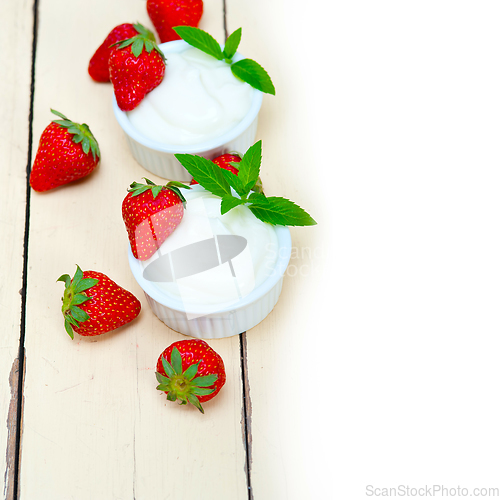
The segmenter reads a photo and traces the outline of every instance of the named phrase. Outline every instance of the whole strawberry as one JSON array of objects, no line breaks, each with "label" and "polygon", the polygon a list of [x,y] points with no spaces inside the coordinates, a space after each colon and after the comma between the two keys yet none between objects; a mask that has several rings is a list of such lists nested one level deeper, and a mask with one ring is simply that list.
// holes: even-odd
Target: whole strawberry
[{"label": "whole strawberry", "polygon": [[92,79],[98,82],[109,82],[110,80],[108,63],[112,48],[111,46],[118,42],[131,38],[138,34],[138,31],[134,28],[133,24],[126,23],[115,27],[111,31],[96,51],[90,60],[88,68],[88,72]]},{"label": "whole strawberry", "polygon": [[184,205],[185,199],[178,187],[187,187],[181,183],[172,181],[163,186],[157,185],[145,177],[146,184],[132,183],[122,204],[122,215],[127,231],[133,255],[140,260],[147,260],[156,252],[161,245],[180,223],[184,213]]},{"label": "whole strawberry", "polygon": [[100,157],[99,147],[87,124],[79,124],[71,121],[61,113],[52,109],[51,112],[63,119],[52,121],[42,133],[35,159],[30,176],[30,185],[36,191],[40,192],[49,190],[87,176],[97,167]]},{"label": "whole strawberry", "polygon": [[201,403],[211,400],[217,395],[225,383],[226,377],[223,360],[205,341],[197,339],[190,339],[176,342],[170,345],[158,358],[156,376],[159,383],[156,389],[166,392],[168,401],[177,401],[183,405],[190,403],[204,413]]},{"label": "whole strawberry", "polygon": [[146,8],[149,16],[159,36],[162,43],[180,39],[180,36],[171,28],[182,25],[197,27],[202,16],[203,12],[203,4],[202,0],[147,0]]},{"label": "whole strawberry", "polygon": [[[226,153],[226,154],[221,155],[211,161],[221,168],[229,171],[238,176],[238,169],[230,163],[237,163],[241,162],[241,157],[237,155],[233,154]],[[198,182],[193,178],[190,185],[198,184]]]},{"label": "whole strawberry", "polygon": [[83,336],[96,336],[118,328],[132,321],[139,313],[141,309],[141,304],[133,294],[118,285],[103,273],[92,271],[82,271],[78,265],[73,279],[67,274],[61,276],[57,281],[65,281],[65,287],[62,310],[65,321],[65,328],[70,337],[74,338],[74,331]]},{"label": "whole strawberry", "polygon": [[109,60],[109,72],[118,106],[123,111],[130,111],[137,107],[147,94],[159,85],[163,79],[165,71],[165,57],[157,45],[151,31],[136,23],[133,27],[138,31],[137,35],[114,45]]}]

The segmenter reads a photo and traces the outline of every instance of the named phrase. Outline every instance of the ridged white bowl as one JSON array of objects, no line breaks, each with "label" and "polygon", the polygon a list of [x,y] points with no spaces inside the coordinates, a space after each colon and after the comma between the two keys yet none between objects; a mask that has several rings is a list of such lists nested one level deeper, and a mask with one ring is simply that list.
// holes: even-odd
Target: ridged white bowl
[{"label": "ridged white bowl", "polygon": [[[125,133],[128,145],[135,160],[147,170],[162,178],[184,182],[189,182],[193,178],[182,166],[174,156],[174,154],[183,153],[199,155],[211,160],[222,154],[235,150],[243,155],[255,141],[258,121],[258,114],[262,105],[263,93],[253,88],[253,96],[251,106],[247,114],[241,122],[220,137],[194,145],[178,145],[161,143],[144,136],[133,127],[126,112],[119,109],[116,99],[113,94],[113,108],[116,119]],[[178,40],[161,44],[159,46],[168,59],[168,54],[178,52],[191,46],[182,40]],[[236,53],[232,60],[237,61],[243,58],[240,53]]]},{"label": "ridged white bowl", "polygon": [[[243,298],[231,306],[192,319],[188,319],[184,306],[181,301],[174,298],[161,291],[158,287],[143,277],[144,268],[142,262],[134,257],[130,248],[128,254],[130,267],[136,280],[143,290],[150,306],[156,316],[170,328],[182,334],[197,338],[210,339],[229,337],[245,332],[258,324],[266,318],[277,303],[282,289],[283,277],[289,262],[291,254],[291,238],[289,228],[282,226],[276,226],[275,229],[278,240],[278,258],[272,273],[264,282]],[[204,308],[200,305],[200,314]]]}]

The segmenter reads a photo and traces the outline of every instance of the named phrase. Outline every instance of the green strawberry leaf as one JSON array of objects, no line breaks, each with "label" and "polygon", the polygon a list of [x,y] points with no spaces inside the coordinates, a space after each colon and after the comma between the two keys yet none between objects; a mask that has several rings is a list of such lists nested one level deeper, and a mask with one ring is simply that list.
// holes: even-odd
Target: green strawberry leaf
[{"label": "green strawberry leaf", "polygon": [[77,293],[73,298],[72,302],[74,305],[78,305],[88,301],[89,300],[91,300],[91,297],[86,296],[80,293]]},{"label": "green strawberry leaf", "polygon": [[211,394],[216,390],[214,389],[210,389],[198,387],[193,387],[192,391],[192,395],[193,394],[197,396],[202,396]]},{"label": "green strawberry leaf", "polygon": [[[176,394],[173,392],[168,392],[167,396],[167,400],[174,402],[175,402],[177,398],[177,394]],[[167,388],[166,390],[168,390]],[[184,402],[183,404],[185,404]]]},{"label": "green strawberry leaf", "polygon": [[160,384],[166,384],[170,383],[170,379],[167,377],[158,372],[156,372],[156,376],[157,380]]},{"label": "green strawberry leaf", "polygon": [[231,63],[231,59],[235,54],[241,40],[241,36],[242,28],[239,28],[235,31],[227,38],[223,52],[224,57],[228,63]]},{"label": "green strawberry leaf", "polygon": [[242,60],[232,63],[231,68],[232,73],[238,78],[247,83],[258,90],[275,96],[275,89],[271,79],[263,67],[256,62],[250,59],[242,59]]},{"label": "green strawberry leaf", "polygon": [[173,368],[166,358],[162,357],[162,365],[167,376],[171,378],[171,377],[175,375],[175,372]]},{"label": "green strawberry leaf", "polygon": [[77,294],[84,291],[89,289],[94,286],[99,282],[97,279],[93,278],[86,278],[88,279],[83,279],[79,280],[76,287],[74,281],[73,284],[75,293]]},{"label": "green strawberry leaf", "polygon": [[222,169],[209,160],[203,157],[187,154],[176,154],[175,156],[181,164],[200,185],[217,196],[223,197],[223,196],[231,194],[230,186],[222,173]]},{"label": "green strawberry leaf", "polygon": [[176,374],[182,374],[182,358],[177,348],[175,346],[171,354],[171,363],[174,370]]},{"label": "green strawberry leaf", "polygon": [[70,321],[67,318],[65,321],[65,329],[68,334],[73,341],[74,338],[74,333],[72,328],[71,325]]},{"label": "green strawberry leaf", "polygon": [[56,280],[59,281],[65,282],[66,287],[69,287],[71,283],[71,277],[67,274],[63,274],[65,275],[62,275]]},{"label": "green strawberry leaf", "polygon": [[200,403],[198,398],[194,395],[193,394],[189,394],[187,397],[190,403],[194,405],[201,413],[204,413],[204,411]]},{"label": "green strawberry leaf", "polygon": [[71,121],[61,113],[51,108],[51,112],[58,116],[63,118],[63,120],[54,120],[52,121],[62,127],[67,129],[69,133],[73,135],[72,139],[75,144],[82,143],[82,148],[85,154],[88,154],[91,150],[94,161],[98,157],[100,157],[100,150],[96,140],[87,124],[79,124]]},{"label": "green strawberry leaf", "polygon": [[196,376],[200,362],[198,362],[198,363],[190,365],[185,371],[183,374],[184,376],[187,380],[191,380]]},{"label": "green strawberry leaf", "polygon": [[144,46],[144,39],[140,38],[136,38],[138,39],[135,39],[133,43],[132,42],[131,50],[135,57],[139,57],[143,50]]},{"label": "green strawberry leaf", "polygon": [[263,221],[273,225],[294,226],[306,226],[315,225],[316,221],[304,210],[299,206],[293,202],[285,198],[277,197],[271,197],[267,198],[262,194],[251,198],[252,204],[248,207],[256,217]]},{"label": "green strawberry leaf", "polygon": [[170,385],[164,384],[160,384],[155,388],[158,390],[165,392],[170,390]]},{"label": "green strawberry leaf", "polygon": [[221,208],[221,215],[223,215],[228,212],[235,207],[246,203],[246,200],[234,197],[230,195],[225,195],[227,196],[222,197]]},{"label": "green strawberry leaf", "polygon": [[76,321],[81,322],[87,321],[89,319],[89,315],[84,311],[78,307],[74,305],[70,305],[70,310],[72,314],[72,316]]},{"label": "green strawberry leaf", "polygon": [[211,35],[201,29],[189,26],[177,26],[172,28],[181,38],[194,47],[202,51],[219,60],[223,60],[224,57],[219,44]]},{"label": "green strawberry leaf", "polygon": [[202,387],[208,387],[214,384],[218,378],[219,377],[215,374],[211,374],[209,375],[197,377],[192,380],[192,384],[195,386]]}]

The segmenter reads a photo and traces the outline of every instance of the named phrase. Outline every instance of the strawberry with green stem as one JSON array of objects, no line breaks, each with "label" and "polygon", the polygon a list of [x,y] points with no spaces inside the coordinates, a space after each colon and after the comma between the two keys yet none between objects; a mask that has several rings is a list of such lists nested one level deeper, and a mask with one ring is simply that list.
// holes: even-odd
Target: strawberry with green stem
[{"label": "strawberry with green stem", "polygon": [[122,202],[122,217],[126,227],[133,256],[140,260],[147,260],[158,250],[161,245],[180,223],[184,213],[185,198],[179,188],[190,188],[179,182],[171,181],[165,185],[157,185],[145,177],[146,184],[134,182],[129,186],[128,193]]},{"label": "strawberry with green stem", "polygon": [[30,186],[37,192],[47,191],[82,178],[90,174],[98,165],[100,158],[99,146],[88,125],[74,122],[58,111],[51,109],[51,112],[62,119],[52,121],[45,129],[41,135],[33,166],[30,175]]},{"label": "strawberry with green stem", "polygon": [[69,336],[74,339],[74,331],[83,336],[97,336],[116,329],[132,321],[139,313],[141,309],[141,304],[133,294],[118,285],[105,274],[94,271],[82,271],[78,265],[73,278],[66,274],[59,277],[57,281],[65,282],[65,289],[63,297],[62,311],[65,323],[65,328]]},{"label": "strawberry with green stem", "polygon": [[214,398],[219,392],[225,383],[226,377],[223,359],[205,341],[198,339],[190,339],[176,342],[170,345],[158,358],[156,376],[159,383],[157,389],[166,393],[168,401],[179,401],[180,405],[185,405],[189,402],[204,413],[201,404]]},{"label": "strawberry with green stem", "polygon": [[165,71],[165,56],[156,43],[153,33],[142,25],[138,23],[133,26],[138,31],[137,35],[114,44],[109,60],[109,72],[118,106],[123,111],[130,111],[136,108],[148,93],[158,86],[163,79]]}]

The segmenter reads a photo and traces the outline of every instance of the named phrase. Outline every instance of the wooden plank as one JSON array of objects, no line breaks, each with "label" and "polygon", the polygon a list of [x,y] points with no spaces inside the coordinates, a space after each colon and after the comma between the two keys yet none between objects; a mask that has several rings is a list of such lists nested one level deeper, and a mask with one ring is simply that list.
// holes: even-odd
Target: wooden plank
[{"label": "wooden plank", "polygon": [[0,219],[1,223],[0,256],[2,263],[2,283],[0,287],[0,321],[2,325],[0,332],[0,473],[3,480],[3,486],[0,491],[0,498],[9,500],[14,498],[16,455],[17,407],[18,394],[19,362],[18,358],[20,337],[22,298],[22,287],[26,199],[26,169],[28,161],[31,60],[33,33],[33,15],[31,2],[2,2],[0,6],[0,43],[4,49],[2,57],[2,77],[0,81],[0,93],[2,100],[0,111],[0,148],[2,152],[0,172],[4,185],[0,199]]},{"label": "wooden plank", "polygon": [[[81,499],[140,498],[247,498],[242,423],[242,395],[238,337],[209,342],[225,360],[228,381],[218,398],[205,406],[205,416],[194,409],[167,403],[165,396],[156,391],[155,366],[158,355],[172,342],[184,337],[170,330],[153,315],[128,266],[126,249],[128,242],[121,216],[121,203],[131,182],[145,176],[161,181],[144,170],[132,159],[111,108],[112,86],[92,82],[87,74],[88,60],[110,29],[120,23],[139,21],[151,27],[143,2],[125,0],[117,6],[112,2],[90,1],[40,0],[40,21],[35,83],[34,142],[51,119],[49,108],[57,109],[72,119],[87,122],[100,144],[103,159],[98,169],[87,179],[51,192],[32,195],[27,311],[25,404],[21,472],[21,498]],[[140,316],[126,327],[99,338],[77,338],[72,342],[64,331],[59,308],[63,285],[55,281],[62,273],[74,273],[75,265],[104,272],[117,282],[137,295],[144,306]],[[201,26],[221,39],[223,31],[222,1],[205,1],[205,12]]]},{"label": "wooden plank", "polygon": [[278,94],[265,100],[258,133],[263,140],[264,185],[268,194],[288,196],[310,210],[319,222],[317,228],[293,230],[294,255],[278,306],[266,321],[247,333],[247,357],[251,402],[252,460],[251,480],[254,498],[292,499],[315,498],[363,498],[375,487],[438,485],[472,487],[498,486],[499,406],[497,397],[500,371],[498,363],[498,291],[500,242],[497,229],[500,204],[498,196],[499,68],[491,64],[500,38],[496,25],[500,13],[497,2],[485,2],[477,9],[468,3],[438,2],[403,3],[394,1],[314,2],[303,8],[296,2],[227,0],[229,32],[243,25],[241,52],[261,62],[274,78]]}]

